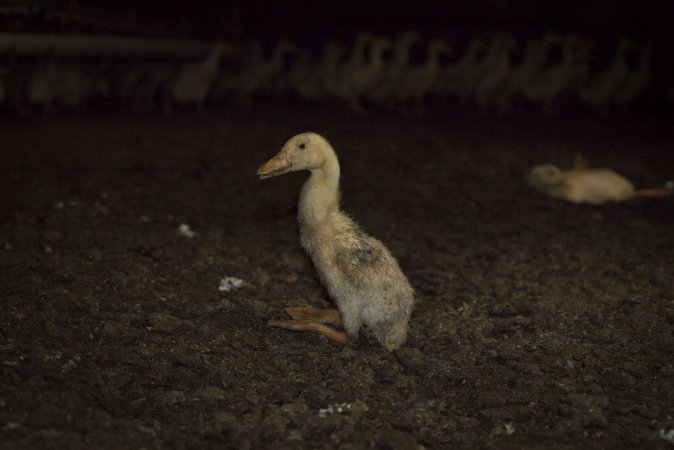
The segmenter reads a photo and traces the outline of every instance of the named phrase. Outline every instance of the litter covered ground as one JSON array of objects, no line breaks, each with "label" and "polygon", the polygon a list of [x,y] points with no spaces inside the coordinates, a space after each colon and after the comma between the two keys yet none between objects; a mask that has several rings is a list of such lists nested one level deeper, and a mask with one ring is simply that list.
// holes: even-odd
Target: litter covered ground
[{"label": "litter covered ground", "polygon": [[[338,110],[279,105],[210,111],[205,117],[185,111],[166,118],[119,114],[28,123],[2,120],[0,166],[0,440],[3,448],[559,448],[671,448],[674,416],[674,198],[638,200],[601,206],[576,205],[545,197],[525,185],[524,174],[534,164],[551,163],[569,168],[576,153],[583,153],[594,167],[611,167],[641,187],[657,187],[674,178],[674,127],[665,118],[637,116],[596,117],[569,112],[552,119],[524,111],[505,117],[487,117],[459,110],[422,118],[351,114]],[[309,129],[328,137],[341,159],[343,208],[391,249],[416,290],[417,301],[408,344],[393,354],[363,336],[355,349],[343,348],[316,335],[268,328],[267,320],[285,317],[283,307],[296,304],[331,305],[299,243],[295,206],[305,173],[261,181],[254,176],[258,166],[276,153],[288,137]]]}]

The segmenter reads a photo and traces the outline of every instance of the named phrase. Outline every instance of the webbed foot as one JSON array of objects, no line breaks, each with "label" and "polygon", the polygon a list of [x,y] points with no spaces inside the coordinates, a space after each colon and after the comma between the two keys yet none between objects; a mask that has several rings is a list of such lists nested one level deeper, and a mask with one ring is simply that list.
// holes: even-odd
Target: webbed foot
[{"label": "webbed foot", "polygon": [[269,326],[295,331],[307,331],[316,333],[322,335],[331,340],[347,346],[353,346],[356,341],[353,337],[344,332],[336,330],[324,324],[341,325],[341,318],[337,309],[325,309],[317,308],[307,305],[298,305],[300,306],[287,307],[286,312],[294,319],[290,320],[271,320],[267,322]]}]

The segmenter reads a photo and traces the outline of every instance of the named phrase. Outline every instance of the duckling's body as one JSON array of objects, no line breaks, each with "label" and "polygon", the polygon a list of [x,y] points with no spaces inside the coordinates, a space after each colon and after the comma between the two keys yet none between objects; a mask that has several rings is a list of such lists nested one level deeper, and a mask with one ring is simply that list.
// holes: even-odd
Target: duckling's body
[{"label": "duckling's body", "polygon": [[214,45],[205,61],[190,63],[183,65],[176,78],[170,84],[168,88],[170,95],[166,100],[165,109],[168,113],[172,106],[171,102],[183,105],[191,103],[195,104],[200,112],[204,112],[204,105],[208,94],[219,73],[219,64],[220,60],[224,55],[234,53],[236,49],[226,42],[219,42]]},{"label": "duckling's body", "polygon": [[634,185],[625,177],[610,169],[587,169],[584,159],[576,159],[576,167],[572,170],[565,171],[554,165],[545,165],[534,167],[527,176],[528,183],[534,188],[550,196],[579,204],[579,203],[602,204],[608,202],[617,202],[624,201],[639,197],[664,197],[674,194],[674,190],[660,188],[635,190]]},{"label": "duckling's body", "polygon": [[609,169],[581,170],[571,170],[563,171],[556,166],[549,165],[535,167],[528,175],[528,181],[531,186],[548,195],[575,203],[583,203],[600,204],[610,201],[622,201],[633,197],[635,191],[632,183],[624,177]]},{"label": "duckling's body", "polygon": [[[328,292],[337,305],[341,320],[328,319],[324,320],[316,319],[326,313],[312,313],[310,307],[291,308],[287,310],[296,320],[270,322],[272,325],[294,330],[319,332],[334,340],[347,343],[356,338],[362,326],[389,350],[399,348],[406,340],[409,320],[414,303],[413,290],[394,257],[380,241],[367,234],[339,208],[339,164],[333,149],[325,139],[314,133],[303,133],[290,139],[278,154],[258,170],[258,176],[264,178],[302,169],[310,170],[311,174],[301,191],[298,210],[301,244],[312,260],[320,277]],[[346,331],[344,335],[324,326],[320,322],[340,323]]]}]

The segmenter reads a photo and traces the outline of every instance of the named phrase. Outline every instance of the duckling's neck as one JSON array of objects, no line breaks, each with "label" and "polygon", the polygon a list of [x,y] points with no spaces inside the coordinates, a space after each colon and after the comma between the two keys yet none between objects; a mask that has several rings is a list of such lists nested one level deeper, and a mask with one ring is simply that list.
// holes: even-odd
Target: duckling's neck
[{"label": "duckling's neck", "polygon": [[340,169],[338,161],[335,155],[331,154],[326,158],[326,162],[321,167],[311,170],[311,174],[309,178],[303,186],[301,191],[298,209],[298,219],[301,224],[307,226],[312,226],[321,224],[328,215],[339,210],[339,183]]}]

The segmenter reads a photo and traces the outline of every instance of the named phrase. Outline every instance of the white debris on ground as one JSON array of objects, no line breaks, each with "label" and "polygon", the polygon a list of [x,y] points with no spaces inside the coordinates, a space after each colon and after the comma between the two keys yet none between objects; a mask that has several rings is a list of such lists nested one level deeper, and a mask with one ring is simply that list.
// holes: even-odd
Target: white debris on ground
[{"label": "white debris on ground", "polygon": [[59,210],[63,210],[66,206],[75,207],[80,205],[80,202],[76,200],[70,200],[66,202],[64,201],[57,201],[54,205],[54,209]]},{"label": "white debris on ground", "polygon": [[339,414],[351,414],[351,405],[347,403],[343,403],[338,405],[328,405],[328,407],[319,409],[319,414],[318,412],[319,417],[326,417],[330,415]]},{"label": "white debris on ground", "polygon": [[199,233],[191,229],[190,225],[183,223],[177,227],[176,232],[176,236],[191,239],[195,238],[199,236]]},{"label": "white debris on ground", "polygon": [[515,427],[513,423],[511,422],[504,424],[506,435],[510,435],[514,434],[515,430]]},{"label": "white debris on ground", "polygon": [[658,435],[659,437],[668,441],[672,443],[674,443],[674,427],[663,427],[658,430]]},{"label": "white debris on ground", "polygon": [[224,292],[228,292],[236,290],[242,287],[244,282],[240,279],[235,277],[225,277],[220,280],[219,291]]}]

